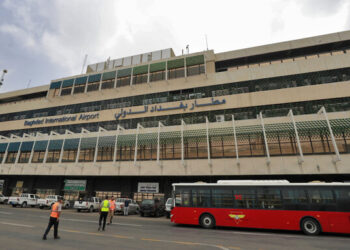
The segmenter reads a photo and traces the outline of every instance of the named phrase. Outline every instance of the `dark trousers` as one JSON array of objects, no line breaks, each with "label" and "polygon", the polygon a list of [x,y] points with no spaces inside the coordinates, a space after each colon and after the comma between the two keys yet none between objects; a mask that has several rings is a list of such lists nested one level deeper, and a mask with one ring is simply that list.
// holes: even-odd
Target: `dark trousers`
[{"label": "dark trousers", "polygon": [[44,234],[45,238],[46,237],[50,230],[53,225],[54,227],[54,236],[55,238],[58,237],[58,229],[59,221],[56,219],[58,218],[50,217],[48,225],[46,230]]},{"label": "dark trousers", "polygon": [[105,229],[106,221],[108,214],[108,212],[100,212],[99,223],[99,227],[101,227],[101,224],[103,218],[103,229]]}]

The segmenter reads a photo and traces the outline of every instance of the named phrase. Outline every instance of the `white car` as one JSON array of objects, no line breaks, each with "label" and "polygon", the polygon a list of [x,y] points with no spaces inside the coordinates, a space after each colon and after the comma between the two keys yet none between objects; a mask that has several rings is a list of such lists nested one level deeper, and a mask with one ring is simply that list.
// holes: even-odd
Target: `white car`
[{"label": "white car", "polygon": [[115,213],[117,213],[124,214],[124,210],[125,200],[129,200],[129,205],[128,214],[138,214],[140,210],[140,208],[138,204],[134,200],[127,198],[117,198],[115,204],[116,204],[116,208]]},{"label": "white car", "polygon": [[0,203],[6,204],[7,203],[9,198],[5,196],[2,194],[0,194]]},{"label": "white car", "polygon": [[75,201],[74,205],[74,209],[77,209],[78,213],[79,212],[83,210],[87,210],[89,212],[98,211],[100,206],[101,201],[100,198],[96,197],[92,197],[92,198],[83,199],[78,201]]},{"label": "white car", "polygon": [[38,195],[32,194],[23,193],[21,196],[17,197],[9,197],[8,203],[12,205],[13,207],[20,206],[24,208],[28,206],[35,207],[37,204],[37,199],[40,197],[36,196]]},{"label": "white car", "polygon": [[[173,199],[174,198],[168,198],[165,205],[165,209],[166,217],[169,218],[170,218],[172,208],[175,206]],[[181,200],[178,198],[176,198],[176,201],[178,202]]]},{"label": "white car", "polygon": [[37,204],[41,210],[42,209],[46,207],[49,208],[54,204],[54,203],[58,201],[58,199],[62,199],[63,201],[62,207],[67,209],[68,207],[69,209],[70,205],[69,201],[63,199],[63,197],[58,195],[49,195],[44,199],[38,199]]}]

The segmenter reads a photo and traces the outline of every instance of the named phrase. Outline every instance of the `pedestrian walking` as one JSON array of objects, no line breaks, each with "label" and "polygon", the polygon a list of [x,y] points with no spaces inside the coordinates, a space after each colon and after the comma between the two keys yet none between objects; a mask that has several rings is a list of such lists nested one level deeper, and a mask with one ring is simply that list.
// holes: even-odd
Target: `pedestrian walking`
[{"label": "pedestrian walking", "polygon": [[114,218],[115,208],[116,208],[114,196],[113,195],[109,201],[110,206],[109,209],[108,217],[107,221],[108,221],[107,225],[112,224],[113,216]]},{"label": "pedestrian walking", "polygon": [[128,211],[129,207],[130,199],[125,199],[124,206],[124,216],[127,216],[128,215]]},{"label": "pedestrian walking", "polygon": [[108,200],[108,196],[107,196],[104,198],[106,199],[101,202],[99,210],[100,215],[99,220],[99,226],[98,231],[102,230],[101,229],[101,225],[103,219],[103,224],[102,231],[106,230],[105,229],[106,221],[108,214],[110,205]]},{"label": "pedestrian walking", "polygon": [[46,230],[42,238],[43,240],[47,240],[47,236],[52,226],[54,226],[54,239],[60,239],[60,237],[58,235],[58,231],[59,219],[62,209],[62,198],[59,198],[57,202],[56,202],[52,205],[51,210],[49,222]]}]

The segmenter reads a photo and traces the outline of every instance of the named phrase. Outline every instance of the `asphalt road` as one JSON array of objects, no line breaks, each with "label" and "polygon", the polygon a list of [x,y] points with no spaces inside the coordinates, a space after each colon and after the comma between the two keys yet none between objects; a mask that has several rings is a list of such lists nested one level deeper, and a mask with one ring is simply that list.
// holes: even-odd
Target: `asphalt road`
[{"label": "asphalt road", "polygon": [[27,250],[56,248],[65,249],[150,249],[154,250],[159,249],[173,250],[178,249],[199,249],[203,250],[216,249],[226,250],[230,249],[240,250],[301,249],[324,249],[331,250],[350,249],[350,235],[338,235],[324,234],[315,237],[306,236],[299,232],[272,231],[223,228],[208,230],[193,226],[174,225],[164,217],[159,218],[141,217],[137,215],[126,216],[116,216],[112,225],[108,226],[105,232],[97,232],[98,213],[78,213],[74,210],[64,210],[60,221],[59,232],[61,239],[53,240],[53,227],[46,242],[41,239],[48,222],[49,211],[36,208],[15,208],[5,205],[0,205],[0,249],[23,249]]}]

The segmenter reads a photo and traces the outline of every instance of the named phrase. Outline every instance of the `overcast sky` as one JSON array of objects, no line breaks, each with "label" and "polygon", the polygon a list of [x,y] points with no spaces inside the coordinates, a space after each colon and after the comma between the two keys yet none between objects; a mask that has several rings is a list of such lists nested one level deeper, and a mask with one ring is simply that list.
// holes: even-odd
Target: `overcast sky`
[{"label": "overcast sky", "polygon": [[350,0],[265,0],[248,1],[218,0],[214,1],[200,0],[147,0],[140,1],[96,0],[0,0],[0,70],[7,69],[8,73],[5,77],[4,85],[0,89],[0,93],[47,84],[54,79],[80,74],[85,54],[88,54],[88,64],[104,61],[109,57],[113,59],[172,47],[177,55],[181,55],[181,51],[189,44],[190,53],[206,50],[205,33],[208,39],[209,49],[220,52],[342,31],[350,29]]}]

